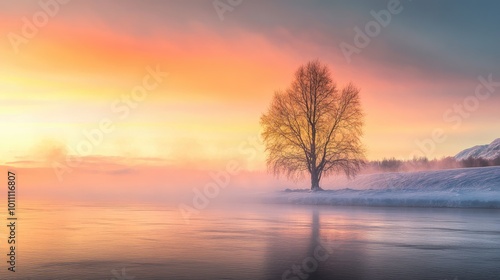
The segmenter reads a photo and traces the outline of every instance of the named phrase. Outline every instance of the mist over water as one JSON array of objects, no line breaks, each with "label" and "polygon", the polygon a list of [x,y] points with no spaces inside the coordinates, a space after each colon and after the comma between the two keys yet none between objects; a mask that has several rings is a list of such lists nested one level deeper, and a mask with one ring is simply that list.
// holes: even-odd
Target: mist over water
[{"label": "mist over water", "polygon": [[334,207],[242,204],[236,205],[213,203],[186,222],[174,204],[128,204],[80,203],[75,205],[57,204],[24,203],[19,211],[21,218],[18,240],[18,270],[14,277],[4,271],[0,272],[0,279],[123,279],[116,276],[124,274],[135,279],[297,279],[301,275],[313,279],[455,279],[489,279],[500,274],[498,263],[500,256],[500,209],[445,209]]}]

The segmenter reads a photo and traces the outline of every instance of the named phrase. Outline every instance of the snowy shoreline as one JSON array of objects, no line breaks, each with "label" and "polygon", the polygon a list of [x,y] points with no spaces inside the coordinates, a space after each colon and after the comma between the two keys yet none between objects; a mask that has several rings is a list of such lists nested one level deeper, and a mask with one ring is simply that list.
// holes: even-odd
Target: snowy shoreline
[{"label": "snowy shoreline", "polygon": [[352,181],[341,182],[332,189],[313,193],[308,190],[288,190],[261,194],[256,198],[263,203],[286,204],[321,205],[354,206],[380,206],[403,207],[437,207],[460,208],[500,208],[500,167],[486,167],[484,168],[476,168],[400,173],[388,173],[363,175]]}]

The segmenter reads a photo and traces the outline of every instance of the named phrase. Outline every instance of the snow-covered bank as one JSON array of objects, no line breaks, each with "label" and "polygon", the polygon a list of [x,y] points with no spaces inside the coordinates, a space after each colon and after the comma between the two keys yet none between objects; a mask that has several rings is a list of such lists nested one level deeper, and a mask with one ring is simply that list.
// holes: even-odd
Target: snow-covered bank
[{"label": "snow-covered bank", "polygon": [[344,181],[334,185],[324,185],[323,188],[334,188],[334,190],[328,190],[320,192],[310,192],[306,190],[289,190],[263,194],[259,196],[260,201],[267,203],[305,204],[324,205],[392,206],[407,207],[463,207],[500,208],[500,167],[486,167],[482,168],[475,168],[405,173],[390,173],[363,175],[352,181]]}]

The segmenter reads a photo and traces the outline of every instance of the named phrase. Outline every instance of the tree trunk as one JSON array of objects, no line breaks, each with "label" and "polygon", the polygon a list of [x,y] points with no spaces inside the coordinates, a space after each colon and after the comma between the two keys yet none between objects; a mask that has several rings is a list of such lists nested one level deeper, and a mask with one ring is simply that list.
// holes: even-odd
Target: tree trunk
[{"label": "tree trunk", "polygon": [[319,175],[317,171],[315,170],[314,169],[311,173],[311,191],[317,191],[321,190],[320,186],[319,185]]}]

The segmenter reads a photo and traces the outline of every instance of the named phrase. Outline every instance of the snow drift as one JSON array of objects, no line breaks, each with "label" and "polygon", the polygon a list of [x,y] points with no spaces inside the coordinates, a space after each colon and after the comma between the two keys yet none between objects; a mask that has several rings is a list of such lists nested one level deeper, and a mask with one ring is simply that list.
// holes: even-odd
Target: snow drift
[{"label": "snow drift", "polygon": [[320,192],[311,192],[307,190],[288,190],[258,195],[259,201],[267,203],[280,203],[326,205],[386,206],[413,207],[455,207],[500,208],[500,167],[475,168],[416,172],[406,173],[387,173],[363,175],[352,181],[343,180],[335,184],[322,185],[326,188],[334,188],[334,190],[327,190]]}]

